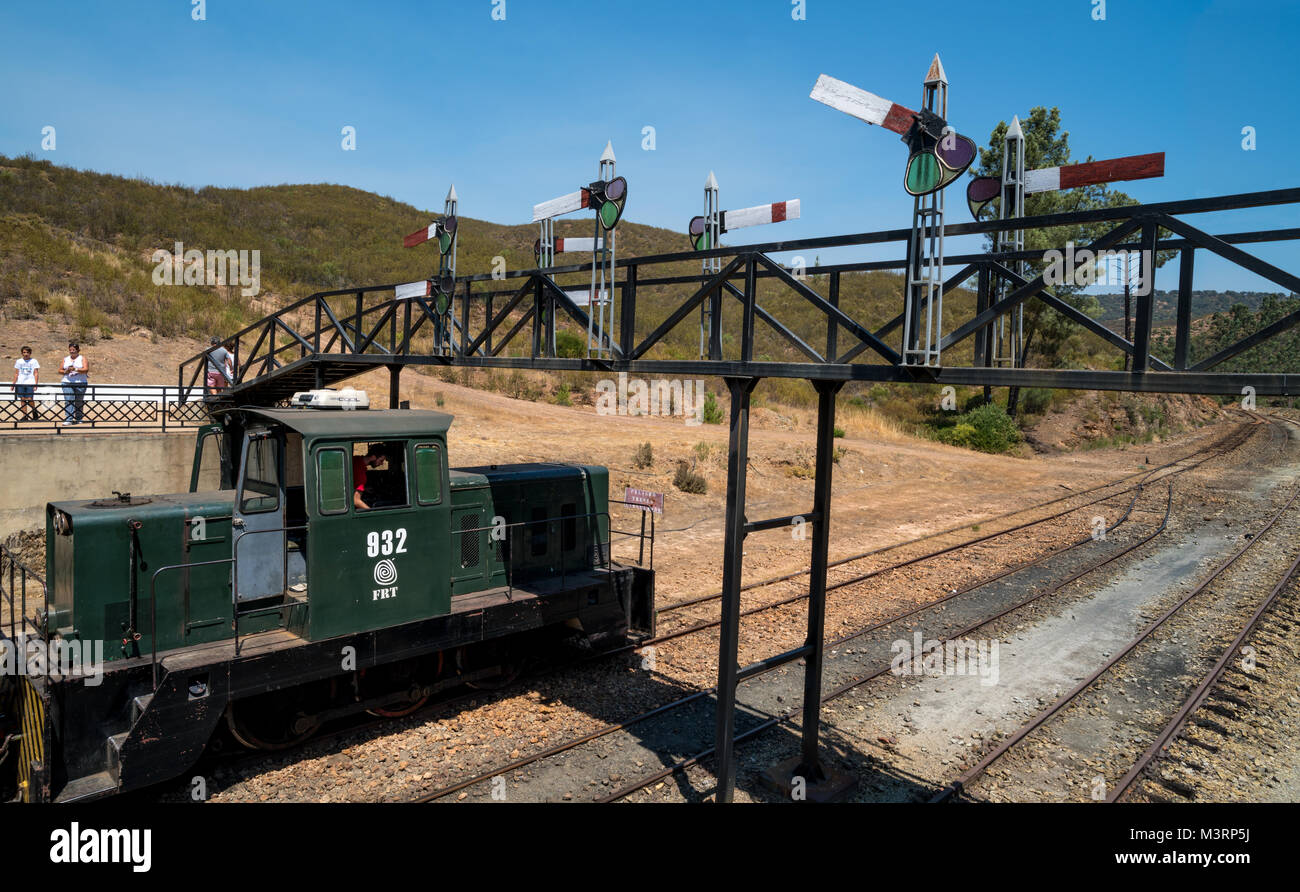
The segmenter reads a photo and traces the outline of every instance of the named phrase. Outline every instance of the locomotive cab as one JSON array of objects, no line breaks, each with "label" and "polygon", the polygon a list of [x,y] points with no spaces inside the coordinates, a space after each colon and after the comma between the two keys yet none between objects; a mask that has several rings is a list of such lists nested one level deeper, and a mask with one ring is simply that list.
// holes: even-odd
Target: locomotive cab
[{"label": "locomotive cab", "polygon": [[312,640],[395,625],[450,611],[449,588],[434,581],[450,576],[446,544],[449,534],[448,473],[444,440],[452,417],[438,412],[342,412],[313,408],[228,410],[220,416],[231,455],[241,455],[234,475],[232,596],[239,616],[281,615],[287,629]]}]

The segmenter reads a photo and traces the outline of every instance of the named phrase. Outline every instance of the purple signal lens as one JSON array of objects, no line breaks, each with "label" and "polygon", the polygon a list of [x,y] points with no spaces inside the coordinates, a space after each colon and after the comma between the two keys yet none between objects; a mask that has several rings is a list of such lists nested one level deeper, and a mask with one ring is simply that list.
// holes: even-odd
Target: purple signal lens
[{"label": "purple signal lens", "polygon": [[457,225],[457,218],[453,215],[451,216],[447,216],[442,222],[442,229],[449,234],[455,235]]},{"label": "purple signal lens", "polygon": [[1001,185],[999,179],[994,177],[982,177],[972,180],[968,186],[967,195],[969,202],[985,202],[998,197]]},{"label": "purple signal lens", "polygon": [[947,167],[954,170],[963,171],[974,161],[976,149],[975,144],[969,139],[954,133],[946,134],[940,138],[935,148],[935,152],[941,162]]},{"label": "purple signal lens", "polygon": [[705,218],[702,216],[697,216],[691,219],[688,228],[688,234],[691,236],[699,236],[703,234],[705,230]]},{"label": "purple signal lens", "polygon": [[620,176],[615,178],[607,183],[605,189],[605,195],[608,200],[616,202],[623,199],[626,194],[627,186],[625,178]]}]

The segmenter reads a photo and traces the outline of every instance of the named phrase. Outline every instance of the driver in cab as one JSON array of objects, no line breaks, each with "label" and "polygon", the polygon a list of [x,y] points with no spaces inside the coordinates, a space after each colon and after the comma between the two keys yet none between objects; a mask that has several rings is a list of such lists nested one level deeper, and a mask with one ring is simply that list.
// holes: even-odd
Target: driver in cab
[{"label": "driver in cab", "polygon": [[369,447],[365,456],[353,455],[353,478],[354,488],[353,503],[355,508],[361,510],[369,510],[373,507],[374,495],[372,491],[368,489],[368,469],[374,468],[386,461],[386,455],[382,444],[374,444]]}]

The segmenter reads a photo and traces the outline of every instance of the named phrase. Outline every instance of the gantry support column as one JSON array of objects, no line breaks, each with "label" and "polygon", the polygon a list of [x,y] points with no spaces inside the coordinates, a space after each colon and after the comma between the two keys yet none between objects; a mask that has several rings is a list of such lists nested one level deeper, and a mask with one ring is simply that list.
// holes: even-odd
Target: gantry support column
[{"label": "gantry support column", "polygon": [[825,781],[826,775],[821,766],[818,752],[825,610],[831,500],[835,417],[835,399],[844,382],[819,381],[814,383],[818,393],[818,416],[814,494],[814,512],[817,518],[813,527],[807,639],[810,655],[806,658],[805,685],[802,719],[803,736],[802,761],[799,767],[799,776],[805,777],[809,783]]},{"label": "gantry support column", "polygon": [[403,366],[398,364],[388,365],[390,375],[389,398],[389,409],[398,409],[400,405],[400,376]]},{"label": "gantry support column", "polygon": [[802,741],[800,754],[767,770],[763,777],[764,783],[782,795],[798,801],[826,802],[840,798],[855,786],[856,777],[828,770],[820,755],[820,713],[824,651],[826,596],[834,452],[835,400],[844,382],[814,381],[818,395],[818,412],[814,486],[814,503],[810,518],[813,528],[811,546],[807,633],[803,647],[782,657],[801,657],[805,663],[804,692],[801,717]]},{"label": "gantry support column", "polygon": [[716,802],[732,802],[735,778],[734,750],[736,685],[739,679],[738,646],[742,560],[745,532],[745,493],[748,453],[750,396],[759,378],[726,378],[731,400],[726,512],[724,527],[724,545],[715,746],[715,770],[717,778]]}]

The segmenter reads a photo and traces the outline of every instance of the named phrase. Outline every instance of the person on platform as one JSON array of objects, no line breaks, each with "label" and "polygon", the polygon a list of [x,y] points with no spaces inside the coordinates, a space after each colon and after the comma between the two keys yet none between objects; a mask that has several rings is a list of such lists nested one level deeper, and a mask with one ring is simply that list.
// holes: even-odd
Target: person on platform
[{"label": "person on platform", "polygon": [[206,379],[208,393],[219,393],[228,387],[233,376],[233,356],[217,336],[212,336],[209,341],[210,347],[206,357],[207,366]]},{"label": "person on platform", "polygon": [[68,354],[62,362],[60,369],[63,376],[61,380],[65,403],[65,416],[64,427],[82,424],[84,399],[88,384],[89,362],[81,353],[77,342],[73,341],[68,344]]},{"label": "person on platform", "polygon": [[15,361],[14,367],[15,371],[14,383],[15,391],[15,398],[19,400],[22,413],[24,420],[38,420],[40,416],[34,404],[34,397],[35,389],[39,382],[40,363],[32,357],[32,350],[30,346],[22,346],[21,351],[21,358]]}]

